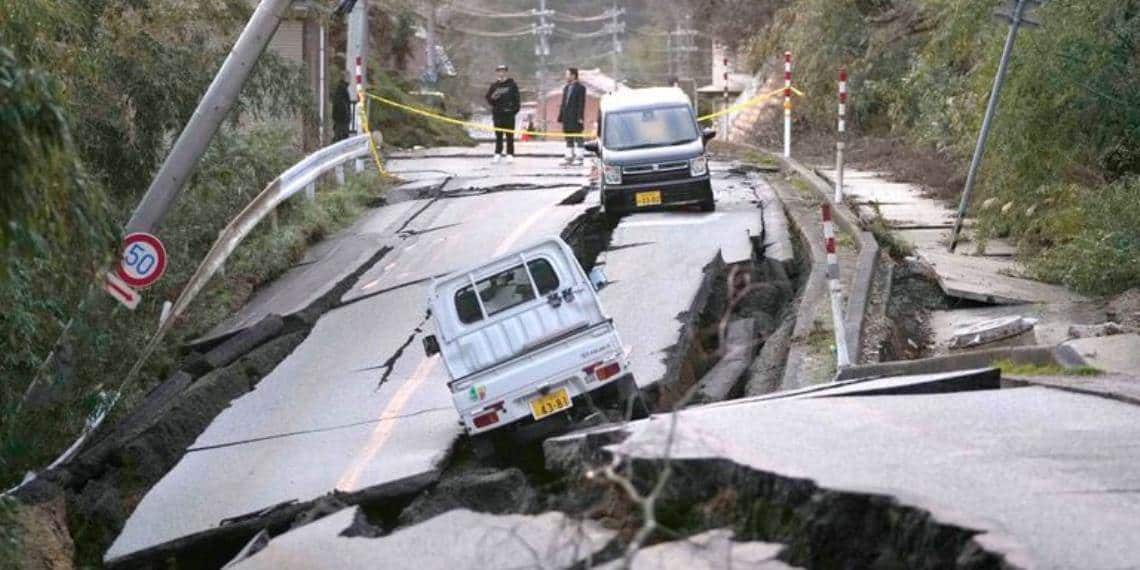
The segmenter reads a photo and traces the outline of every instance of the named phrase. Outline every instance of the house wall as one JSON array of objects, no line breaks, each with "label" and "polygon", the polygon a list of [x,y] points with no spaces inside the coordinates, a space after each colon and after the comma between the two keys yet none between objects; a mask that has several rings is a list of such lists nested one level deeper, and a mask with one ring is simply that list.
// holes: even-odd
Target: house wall
[{"label": "house wall", "polygon": [[[552,131],[561,131],[561,125],[557,122],[561,101],[561,94],[547,95],[545,108],[539,107],[534,123],[537,128],[541,128],[543,114],[547,119],[547,130]],[[588,92],[587,96],[584,116],[585,120],[585,132],[590,133],[597,133],[597,121],[601,94]],[[521,124],[525,125],[527,119],[520,113],[519,120]]]}]

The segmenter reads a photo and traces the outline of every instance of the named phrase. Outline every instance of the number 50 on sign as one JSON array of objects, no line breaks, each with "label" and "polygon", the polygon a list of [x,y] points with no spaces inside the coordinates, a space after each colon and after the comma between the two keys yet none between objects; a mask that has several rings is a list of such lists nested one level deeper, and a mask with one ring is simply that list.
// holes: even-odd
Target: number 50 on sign
[{"label": "number 50 on sign", "polygon": [[167,261],[165,248],[158,238],[148,233],[142,232],[134,232],[124,237],[122,257],[116,274],[127,284],[136,289],[144,288],[156,282],[164,273]]}]

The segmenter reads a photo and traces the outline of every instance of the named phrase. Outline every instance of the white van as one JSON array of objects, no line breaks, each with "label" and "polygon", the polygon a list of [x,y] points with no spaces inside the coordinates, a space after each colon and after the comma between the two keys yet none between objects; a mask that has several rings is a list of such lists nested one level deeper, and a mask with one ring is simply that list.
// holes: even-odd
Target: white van
[{"label": "white van", "polygon": [[565,430],[584,418],[605,410],[629,410],[639,418],[647,413],[630,370],[628,357],[611,319],[603,311],[596,290],[605,283],[600,271],[588,277],[564,240],[554,237],[431,282],[428,299],[435,334],[423,338],[426,355],[440,354],[451,378],[449,387],[461,421],[480,453],[485,453],[493,442],[481,435],[493,432],[526,441]]}]

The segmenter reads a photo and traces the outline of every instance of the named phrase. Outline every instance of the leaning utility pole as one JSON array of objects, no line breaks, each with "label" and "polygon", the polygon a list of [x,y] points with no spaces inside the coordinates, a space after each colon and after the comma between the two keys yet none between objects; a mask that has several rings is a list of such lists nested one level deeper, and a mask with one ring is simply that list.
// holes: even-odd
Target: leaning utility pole
[{"label": "leaning utility pole", "polygon": [[292,0],[263,0],[259,4],[196,108],[193,114],[161,166],[127,224],[126,232],[154,232],[173,205],[219,127],[232,108],[257,61],[269,43]]},{"label": "leaning utility pole", "polygon": [[1035,26],[1034,22],[1024,20],[1023,15],[1028,0],[1017,0],[1011,15],[1002,15],[1010,20],[1010,26],[997,72],[994,81],[991,94],[970,166],[967,179],[960,203],[948,249],[952,254],[956,248],[964,218],[969,206],[970,198],[985,149],[988,136],[996,110],[1014,44],[1020,28],[1023,23]]},{"label": "leaning utility pole", "polygon": [[[357,0],[346,18],[347,30],[345,69],[346,77],[350,85],[355,85],[356,63],[358,57],[362,59],[361,72],[361,79],[366,86],[368,42],[368,0]],[[358,98],[354,89],[349,89],[349,97],[353,107],[351,123],[351,133],[358,134],[362,131],[359,122],[360,114],[355,106],[363,104]]]}]

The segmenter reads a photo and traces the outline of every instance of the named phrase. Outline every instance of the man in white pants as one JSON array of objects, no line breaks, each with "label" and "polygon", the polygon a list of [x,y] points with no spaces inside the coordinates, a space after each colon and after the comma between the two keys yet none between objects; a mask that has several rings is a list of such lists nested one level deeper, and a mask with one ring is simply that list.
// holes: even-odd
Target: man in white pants
[{"label": "man in white pants", "polygon": [[[581,135],[584,131],[584,115],[586,99],[586,87],[579,82],[579,73],[577,68],[572,67],[567,69],[565,76],[566,84],[563,89],[558,121],[562,126],[563,133]],[[583,155],[584,151],[583,147],[584,141],[582,136],[566,136],[567,148],[563,165],[582,165],[584,159]]]}]

